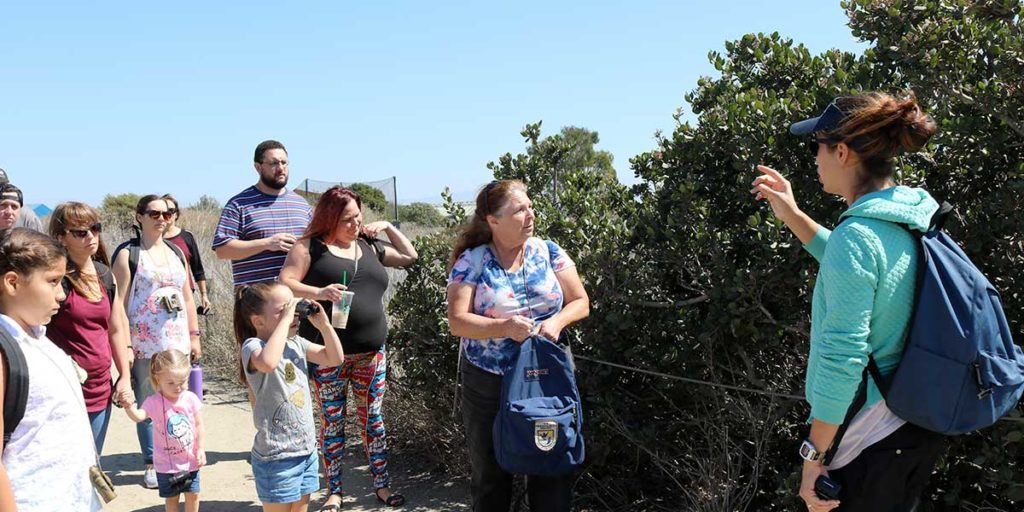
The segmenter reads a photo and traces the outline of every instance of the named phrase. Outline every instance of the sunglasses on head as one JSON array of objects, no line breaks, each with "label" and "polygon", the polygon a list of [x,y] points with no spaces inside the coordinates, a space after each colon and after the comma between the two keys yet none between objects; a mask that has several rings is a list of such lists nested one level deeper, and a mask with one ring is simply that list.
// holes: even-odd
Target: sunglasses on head
[{"label": "sunglasses on head", "polygon": [[98,236],[102,231],[102,226],[100,222],[98,222],[85,229],[68,229],[67,232],[76,238],[80,239],[84,238],[91,232],[94,236]]},{"label": "sunglasses on head", "polygon": [[174,216],[174,212],[170,210],[165,211],[151,210],[145,210],[144,214],[154,220],[159,220],[162,216],[164,220],[170,220]]}]

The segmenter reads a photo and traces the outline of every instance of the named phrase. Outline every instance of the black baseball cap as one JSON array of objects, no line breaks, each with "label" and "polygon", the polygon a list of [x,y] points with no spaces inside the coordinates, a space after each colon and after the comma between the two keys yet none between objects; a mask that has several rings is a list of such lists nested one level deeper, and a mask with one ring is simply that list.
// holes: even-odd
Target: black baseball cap
[{"label": "black baseball cap", "polygon": [[795,123],[790,126],[790,132],[795,135],[806,135],[821,132],[826,132],[836,130],[848,114],[841,109],[836,102],[838,98],[828,105],[821,115]]}]

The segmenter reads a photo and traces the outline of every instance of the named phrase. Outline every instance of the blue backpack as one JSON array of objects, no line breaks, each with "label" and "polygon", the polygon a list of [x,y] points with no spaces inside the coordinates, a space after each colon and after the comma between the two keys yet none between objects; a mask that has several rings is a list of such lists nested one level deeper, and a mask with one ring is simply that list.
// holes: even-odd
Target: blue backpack
[{"label": "blue backpack", "polygon": [[924,234],[907,228],[920,243],[915,305],[901,363],[889,379],[883,378],[874,360],[870,357],[865,373],[870,373],[892,412],[906,421],[929,430],[948,435],[962,434],[990,426],[1016,406],[1024,390],[1024,353],[1013,341],[998,293],[990,282],[942,228],[953,207],[944,202],[933,217],[930,229]]},{"label": "blue backpack", "polygon": [[493,440],[497,462],[508,473],[549,476],[569,474],[584,461],[584,442],[582,434],[582,417],[581,402],[569,355],[556,344],[540,336],[532,336],[521,343],[517,358],[505,368],[499,409],[493,425]]}]

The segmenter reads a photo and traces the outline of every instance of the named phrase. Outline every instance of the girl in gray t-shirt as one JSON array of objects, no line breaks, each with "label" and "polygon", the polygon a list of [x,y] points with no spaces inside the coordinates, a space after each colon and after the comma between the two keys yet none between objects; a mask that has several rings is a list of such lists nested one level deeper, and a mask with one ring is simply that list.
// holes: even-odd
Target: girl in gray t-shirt
[{"label": "girl in gray t-shirt", "polygon": [[242,286],[237,291],[234,315],[235,335],[241,346],[240,377],[252,390],[255,397],[253,416],[257,432],[253,444],[251,460],[259,498],[265,505],[291,503],[307,504],[311,493],[319,489],[316,441],[307,372],[307,360],[321,366],[339,366],[345,358],[339,339],[322,308],[315,302],[303,301],[301,310],[312,311],[308,317],[326,342],[324,346],[316,345],[297,335],[299,320],[296,310],[298,303],[289,288],[278,283],[266,282]]}]

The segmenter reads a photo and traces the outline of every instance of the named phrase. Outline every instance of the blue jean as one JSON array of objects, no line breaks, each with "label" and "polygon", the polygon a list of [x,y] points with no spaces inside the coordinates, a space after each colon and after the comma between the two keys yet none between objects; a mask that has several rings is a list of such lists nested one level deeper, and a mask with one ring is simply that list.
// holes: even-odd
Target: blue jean
[{"label": "blue jean", "polygon": [[93,412],[89,412],[88,414],[97,454],[102,454],[102,450],[109,423],[112,404],[108,403],[105,409]]},{"label": "blue jean", "polygon": [[[136,401],[140,405],[155,392],[150,379],[150,367],[151,361],[147,359],[135,359],[131,369],[131,382]],[[137,435],[144,464],[153,464],[153,444],[152,421],[148,419],[136,424]]]}]

